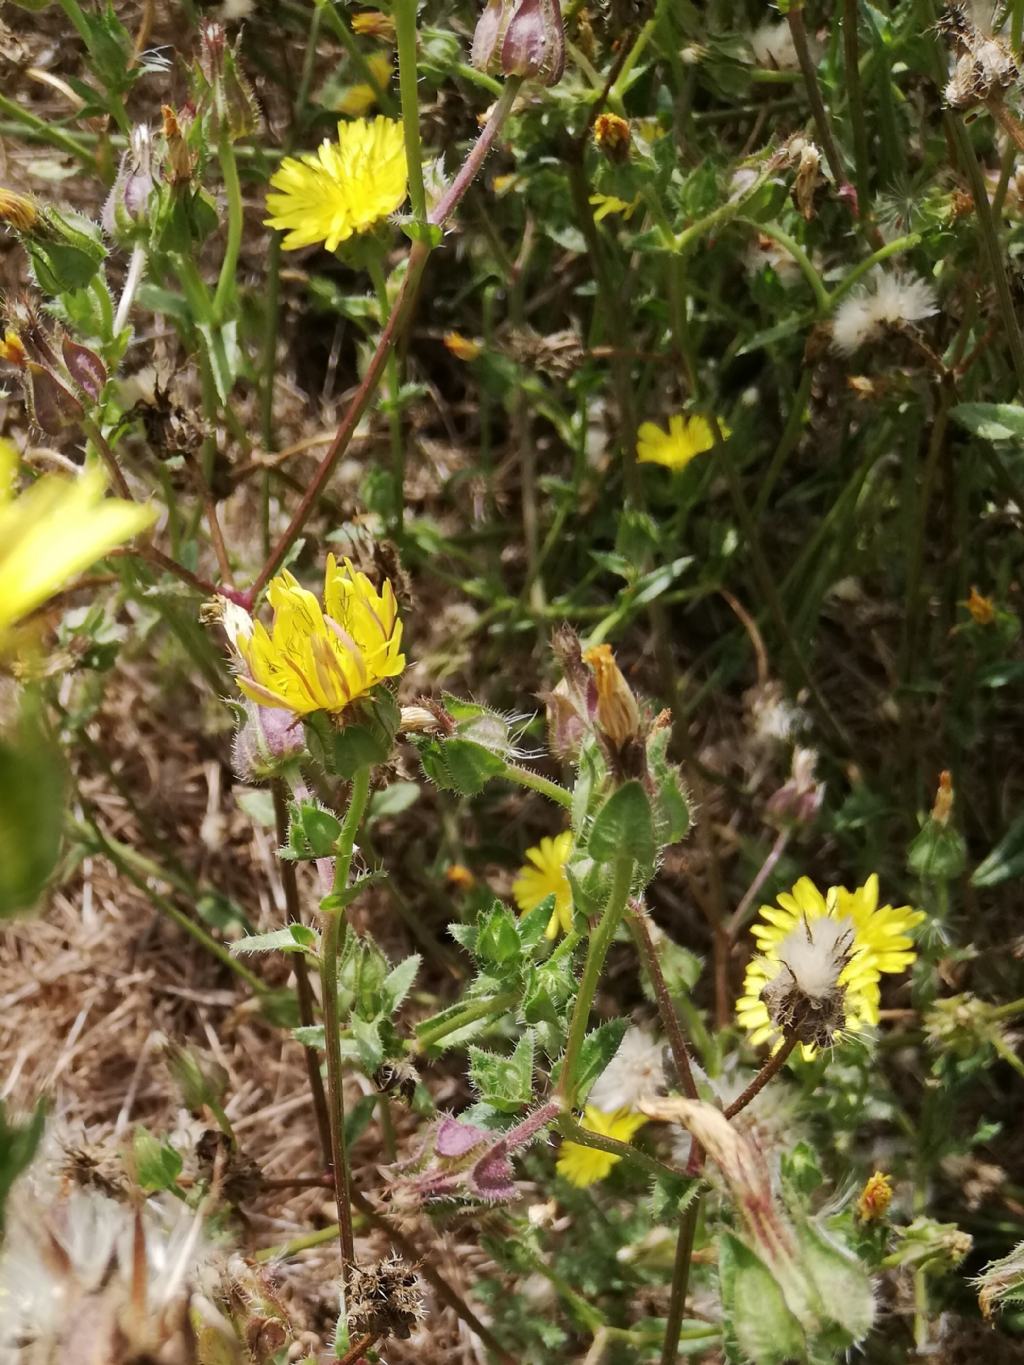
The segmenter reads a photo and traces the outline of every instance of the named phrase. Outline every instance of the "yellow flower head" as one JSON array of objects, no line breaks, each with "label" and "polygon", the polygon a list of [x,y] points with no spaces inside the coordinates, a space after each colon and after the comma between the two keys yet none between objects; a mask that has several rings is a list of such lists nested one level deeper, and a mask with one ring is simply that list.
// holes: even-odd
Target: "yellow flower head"
[{"label": "yellow flower head", "polygon": [[268,195],[267,206],[271,215],[264,224],[286,231],[283,249],[292,250],[321,242],[332,251],[352,235],[366,231],[398,209],[406,197],[407,175],[402,125],[397,121],[381,117],[372,120],[360,119],[339,123],[337,142],[324,141],[317,152],[297,159],[286,157],[269,183],[278,193]]},{"label": "yellow flower head", "polygon": [[[737,1003],[737,1019],[755,1045],[770,1041],[775,1048],[782,1042],[782,1028],[771,1016],[763,994],[766,987],[788,975],[814,998],[816,988],[807,984],[816,977],[824,984],[829,964],[814,961],[815,943],[833,954],[834,975],[831,985],[841,993],[842,1029],[848,1034],[879,1023],[880,975],[903,972],[917,957],[909,931],[924,919],[924,912],[908,907],[878,906],[878,878],[873,873],[864,885],[851,892],[843,887],[830,887],[824,896],[809,878],[801,878],[789,893],[779,893],[776,905],[760,907],[760,920],[751,927],[759,953],[747,966],[743,994]],[[814,1055],[814,1046],[804,1046],[804,1055]]]},{"label": "yellow flower head", "polygon": [[373,82],[358,83],[346,88],[334,106],[338,112],[352,117],[363,116],[376,106],[379,97],[378,92],[386,90],[390,82],[392,71],[392,62],[389,54],[377,52],[367,57],[367,65],[373,78]]},{"label": "yellow flower head", "polygon": [[470,362],[478,358],[483,352],[483,344],[454,331],[444,333],[443,342],[448,351],[459,360],[466,362]]},{"label": "yellow flower head", "polygon": [[0,438],[0,649],[13,625],[60,590],[74,575],[89,567],[109,551],[152,524],[156,516],[156,508],[104,496],[106,482],[100,469],[91,469],[72,479],[51,473],[40,477],[18,497],[13,496],[12,486],[19,458],[13,444]]},{"label": "yellow flower head", "polygon": [[248,618],[230,631],[241,662],[237,685],[248,698],[264,706],[287,709],[301,716],[321,709],[337,715],[384,680],[400,675],[406,663],[401,651],[402,627],[392,586],[386,579],[379,594],[365,574],[356,571],[347,559],[342,568],[330,554],[326,566],[323,609],[314,594],[302,588],[292,574],[285,570],[271,581],[267,595],[274,612],[272,631]]},{"label": "yellow flower head", "polygon": [[891,1178],[883,1172],[876,1171],[866,1182],[857,1201],[856,1210],[858,1218],[865,1222],[875,1222],[884,1217],[889,1208],[893,1194]]},{"label": "yellow flower head", "polygon": [[352,17],[352,27],[354,32],[359,35],[383,40],[389,42],[394,42],[396,33],[394,18],[379,11],[364,11]]},{"label": "yellow flower head", "polygon": [[0,223],[4,223],[19,232],[28,233],[38,220],[39,214],[35,202],[30,198],[4,187],[0,187]]},{"label": "yellow flower head", "polygon": [[567,831],[553,838],[543,837],[539,844],[526,852],[527,859],[511,889],[520,912],[525,914],[542,904],[550,895],[555,897],[554,909],[546,930],[547,939],[554,939],[560,931],[568,933],[572,926],[572,891],[565,869],[572,851],[572,833]]},{"label": "yellow flower head", "polygon": [[976,625],[987,626],[994,622],[996,613],[993,599],[981,594],[976,586],[972,586],[969,597],[964,604]]},{"label": "yellow flower head", "polygon": [[[584,1188],[606,1177],[622,1157],[566,1140],[561,1146],[557,1162],[557,1172],[576,1187]],[[628,1143],[646,1121],[645,1116],[626,1109],[606,1112],[591,1106],[586,1106],[581,1126],[588,1131]]]},{"label": "yellow flower head", "polygon": [[[697,455],[712,449],[715,443],[711,426],[707,419],[700,415],[688,416],[676,414],[669,419],[668,433],[652,422],[644,422],[638,430],[637,457],[639,462],[657,463],[673,470],[683,470]],[[731,430],[721,421],[719,425],[723,440],[730,436]]]}]

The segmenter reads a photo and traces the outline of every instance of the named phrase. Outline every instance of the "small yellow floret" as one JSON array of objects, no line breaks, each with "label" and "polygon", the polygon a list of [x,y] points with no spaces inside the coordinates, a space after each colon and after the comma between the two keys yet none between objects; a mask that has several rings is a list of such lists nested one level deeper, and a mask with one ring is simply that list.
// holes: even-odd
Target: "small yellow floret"
[{"label": "small yellow floret", "polygon": [[[557,1162],[557,1172],[572,1184],[582,1189],[606,1177],[622,1157],[569,1141],[564,1141],[561,1146]],[[593,1133],[628,1143],[646,1121],[645,1116],[626,1109],[620,1109],[609,1113],[587,1105],[580,1126]]]},{"label": "small yellow floret", "polygon": [[511,890],[521,913],[528,913],[553,895],[555,899],[554,908],[546,930],[546,937],[553,940],[560,931],[568,933],[572,926],[572,892],[565,868],[571,854],[573,845],[571,832],[567,831],[553,838],[543,837],[539,844],[526,852],[526,860]]},{"label": "small yellow floret", "polygon": [[286,570],[271,581],[267,596],[275,614],[271,632],[259,621],[231,633],[243,668],[237,679],[240,690],[252,700],[267,707],[288,709],[300,716],[322,710],[338,715],[384,680],[401,675],[406,663],[401,651],[402,626],[392,585],[385,579],[379,594],[365,574],[356,571],[347,559],[342,568],[330,554],[325,572],[324,606]]},{"label": "small yellow floret", "polygon": [[406,199],[406,160],[401,123],[380,116],[373,120],[359,119],[339,123],[337,142],[324,141],[316,153],[285,159],[269,183],[278,192],[268,195],[266,225],[286,231],[283,249],[292,250],[322,242],[331,252],[352,235],[366,231],[396,211]]},{"label": "small yellow floret", "polygon": [[[657,463],[673,470],[682,470],[698,455],[714,448],[715,441],[711,425],[706,418],[700,415],[687,416],[677,413],[670,418],[668,433],[652,422],[644,422],[638,430],[637,457],[639,462]],[[722,439],[728,439],[732,432],[724,423],[719,422]]]},{"label": "small yellow floret", "polygon": [[884,1217],[889,1208],[893,1194],[891,1178],[883,1172],[876,1171],[866,1182],[858,1199],[856,1209],[858,1218],[865,1222],[874,1222]]}]

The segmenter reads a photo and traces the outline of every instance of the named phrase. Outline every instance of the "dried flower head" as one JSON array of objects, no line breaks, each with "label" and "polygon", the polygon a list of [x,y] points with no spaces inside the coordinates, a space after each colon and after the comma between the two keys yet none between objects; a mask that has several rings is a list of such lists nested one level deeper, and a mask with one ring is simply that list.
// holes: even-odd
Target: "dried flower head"
[{"label": "dried flower head", "polygon": [[757,66],[773,70],[799,70],[799,61],[789,24],[785,21],[767,20],[749,34],[748,42],[754,62]]},{"label": "dried flower head", "polygon": [[952,72],[943,93],[948,107],[963,110],[985,101],[1001,100],[1004,92],[1019,81],[1019,69],[1009,45],[999,36],[984,32],[974,24],[964,5],[956,3],[947,6],[937,26],[949,43],[953,56]]},{"label": "dried flower head", "polygon": [[932,286],[919,278],[898,271],[886,272],[877,272],[870,283],[859,288],[842,300],[836,311],[832,326],[833,343],[839,351],[851,356],[864,342],[876,338],[887,329],[899,329],[934,315],[939,309]]},{"label": "dried flower head", "polygon": [[341,565],[329,554],[325,571],[324,606],[286,570],[271,581],[267,596],[275,615],[271,632],[260,621],[237,621],[233,640],[240,660],[237,684],[246,697],[266,707],[281,708],[302,716],[320,710],[338,715],[385,680],[401,675],[406,663],[401,651],[402,625],[390,580],[385,580],[378,592],[364,573],[357,572],[347,558]]},{"label": "dried flower head", "polygon": [[639,738],[641,731],[641,713],[635,696],[620,669],[610,645],[603,643],[592,647],[583,654],[583,660],[593,671],[597,695],[597,721],[604,736],[618,749]]},{"label": "dried flower head", "polygon": [[276,193],[268,195],[266,225],[286,231],[283,249],[292,250],[322,242],[330,252],[353,235],[367,231],[398,209],[406,198],[407,180],[405,152],[401,123],[379,116],[373,120],[358,119],[338,124],[337,142],[324,141],[316,153],[296,158],[286,157],[270,182]]},{"label": "dried flower head", "polygon": [[414,1326],[424,1315],[424,1293],[422,1283],[416,1267],[394,1252],[385,1259],[372,1263],[356,1263],[349,1266],[346,1293],[347,1320],[351,1330],[384,1338],[408,1339]]},{"label": "dried flower head", "polygon": [[565,63],[565,35],[559,0],[519,0],[506,26],[500,53],[500,69],[505,76],[518,76],[552,86],[562,79]]},{"label": "dried flower head", "polygon": [[9,189],[0,186],[0,222],[20,233],[29,232],[37,223],[40,214],[34,199]]},{"label": "dried flower head", "polygon": [[991,1318],[995,1309],[1006,1303],[1020,1303],[1024,1297],[1024,1242],[1021,1242],[1007,1255],[986,1265],[981,1273],[971,1281],[978,1291],[979,1304],[985,1318]]},{"label": "dried flower head", "polygon": [[972,585],[969,596],[964,605],[969,613],[973,622],[980,626],[988,626],[994,623],[996,612],[994,601],[991,597],[982,595],[976,586]]},{"label": "dried flower head", "polygon": [[751,929],[759,951],[747,968],[743,994],[737,1004],[737,1017],[755,1045],[768,1041],[778,1048],[786,1028],[796,1031],[807,1055],[832,1041],[840,1031],[853,1032],[878,1023],[881,974],[903,972],[916,958],[910,931],[925,918],[923,912],[907,907],[878,906],[878,878],[873,874],[864,885],[851,892],[843,887],[830,887],[824,896],[809,878],[801,878],[789,893],[779,893],[776,906],[761,906],[761,919]]},{"label": "dried flower head", "polygon": [[796,746],[793,751],[790,777],[768,800],[766,811],[771,820],[782,825],[807,825],[812,822],[820,809],[824,798],[825,784],[816,778],[817,752],[811,749]]}]

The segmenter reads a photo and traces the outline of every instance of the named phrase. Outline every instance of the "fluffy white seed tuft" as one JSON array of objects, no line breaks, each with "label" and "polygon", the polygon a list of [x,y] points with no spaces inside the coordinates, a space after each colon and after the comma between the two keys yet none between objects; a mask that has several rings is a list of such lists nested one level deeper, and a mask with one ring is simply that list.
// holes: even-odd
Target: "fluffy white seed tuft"
[{"label": "fluffy white seed tuft", "polygon": [[932,286],[919,278],[898,271],[878,273],[869,284],[855,291],[840,303],[833,322],[833,342],[837,349],[846,354],[852,354],[866,341],[884,329],[922,320],[938,312],[938,306]]}]

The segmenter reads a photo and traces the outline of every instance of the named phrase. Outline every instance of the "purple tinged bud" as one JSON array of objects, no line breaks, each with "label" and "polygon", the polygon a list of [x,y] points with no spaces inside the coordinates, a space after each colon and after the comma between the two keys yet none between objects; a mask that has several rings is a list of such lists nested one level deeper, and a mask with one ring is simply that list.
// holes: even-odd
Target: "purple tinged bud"
[{"label": "purple tinged bud", "polygon": [[107,370],[99,356],[89,348],[64,336],[61,341],[62,354],[69,375],[88,398],[95,402],[99,401],[107,379]]},{"label": "purple tinged bud", "polygon": [[252,702],[246,702],[246,719],[236,734],[233,750],[233,766],[240,779],[247,782],[261,781],[277,774],[283,768],[306,752],[305,733],[300,719],[288,710],[260,706]]},{"label": "purple tinged bud", "polygon": [[563,76],[565,61],[565,43],[563,23],[558,0],[520,0],[508,25],[501,51],[501,70],[505,75],[533,79],[547,86],[556,84]]},{"label": "purple tinged bud", "polygon": [[437,1129],[435,1139],[435,1151],[438,1156],[449,1158],[460,1157],[485,1142],[491,1141],[494,1135],[487,1131],[457,1120],[450,1116],[444,1116]]},{"label": "purple tinged bud", "polygon": [[145,225],[149,208],[149,201],[156,184],[152,136],[148,125],[138,125],[132,130],[129,149],[123,156],[113,188],[104,205],[101,221],[105,231],[112,236],[122,233],[129,234],[134,227]]},{"label": "purple tinged bud", "polygon": [[515,0],[489,0],[478,21],[474,34],[471,52],[471,64],[481,71],[500,70],[500,58],[505,34],[515,6]]}]

